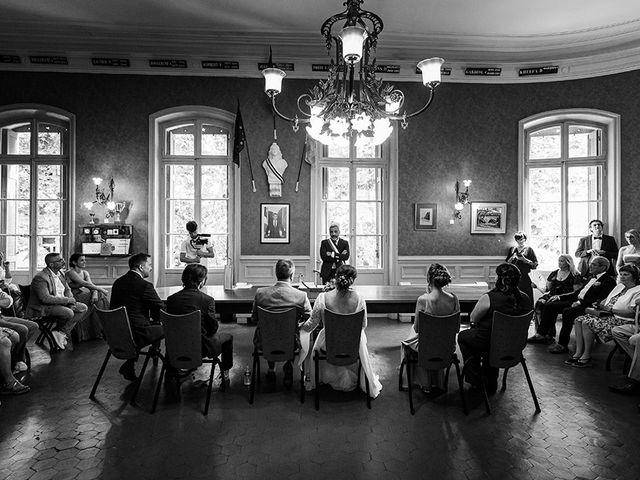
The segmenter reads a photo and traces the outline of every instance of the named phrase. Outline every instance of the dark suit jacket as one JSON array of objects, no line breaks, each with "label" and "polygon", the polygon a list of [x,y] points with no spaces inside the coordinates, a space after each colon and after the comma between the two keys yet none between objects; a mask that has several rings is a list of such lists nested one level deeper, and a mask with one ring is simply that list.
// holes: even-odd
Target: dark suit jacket
[{"label": "dark suit jacket", "polygon": [[65,279],[64,275],[58,274],[58,277],[66,289],[63,297],[57,296],[55,285],[54,275],[49,268],[45,268],[34,276],[31,283],[31,293],[26,310],[27,318],[36,317],[44,315],[43,307],[51,305],[57,305],[68,306],[68,298],[73,298],[72,292]]},{"label": "dark suit jacket", "polygon": [[[588,268],[589,262],[594,255],[593,255],[587,251],[592,249],[592,236],[590,235],[580,239],[575,255],[575,256],[579,258],[578,271],[584,277],[588,275]],[[605,251],[604,257],[608,258],[610,265],[608,272],[611,275],[615,275],[615,266],[618,254],[618,247],[615,238],[611,236],[603,234],[601,249]]]},{"label": "dark suit jacket", "polygon": [[168,297],[166,301],[167,312],[171,314],[178,315],[190,313],[197,310],[201,311],[201,321],[202,351],[203,357],[217,357],[220,353],[220,349],[214,338],[219,326],[215,316],[215,303],[214,298],[202,292],[199,289],[195,288],[186,288]]},{"label": "dark suit jacket", "polygon": [[126,307],[129,320],[135,340],[138,345],[142,345],[148,338],[151,322],[151,318],[158,320],[160,310],[165,308],[165,304],[159,297],[155,289],[151,283],[145,280],[137,273],[129,270],[126,274],[117,279],[112,286],[111,295],[110,308],[114,309],[122,306]]},{"label": "dark suit jacket", "polygon": [[[320,275],[322,279],[323,283],[325,283],[333,277],[337,268],[345,263],[345,261],[349,259],[350,253],[348,241],[339,237],[337,245],[338,253],[337,255],[330,244],[331,240],[329,239],[322,240],[320,247],[320,255],[323,263],[322,263]],[[346,250],[345,254],[341,253]]]},{"label": "dark suit jacket", "polygon": [[[591,307],[593,303],[599,302],[605,299],[611,291],[615,287],[616,283],[615,279],[606,273],[600,277],[596,283],[588,289],[583,300],[579,300],[583,307]],[[578,295],[582,289],[580,289],[567,296],[563,296],[563,298],[572,301],[578,301]],[[591,277],[590,277],[584,281],[588,282]]]}]

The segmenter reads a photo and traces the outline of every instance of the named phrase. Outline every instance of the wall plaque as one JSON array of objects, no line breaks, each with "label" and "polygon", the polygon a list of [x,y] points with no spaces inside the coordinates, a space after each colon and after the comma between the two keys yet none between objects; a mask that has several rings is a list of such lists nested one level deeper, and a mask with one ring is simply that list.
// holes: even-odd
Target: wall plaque
[{"label": "wall plaque", "polygon": [[129,59],[119,58],[92,58],[91,60],[93,66],[119,67],[130,67],[130,63]]},{"label": "wall plaque", "polygon": [[68,61],[67,57],[61,56],[30,56],[30,63],[35,64],[41,64],[62,65],[68,65]]},{"label": "wall plaque", "polygon": [[[278,68],[284,71],[294,71],[294,63],[276,63],[275,62],[274,67]],[[258,69],[263,71],[266,67],[267,69],[269,65],[268,63],[258,63]]]},{"label": "wall plaque", "polygon": [[4,63],[19,64],[21,63],[21,59],[20,56],[14,55],[0,55],[0,63]]},{"label": "wall plaque", "polygon": [[558,74],[559,66],[543,66],[541,67],[531,67],[519,69],[518,72],[519,76],[531,76],[553,74]]},{"label": "wall plaque", "polygon": [[470,76],[500,76],[502,68],[498,67],[469,67],[465,69],[465,75]]},{"label": "wall plaque", "polygon": [[203,69],[239,69],[239,61],[216,61],[204,60],[200,62]]},{"label": "wall plaque", "polygon": [[187,68],[187,61],[179,59],[149,59],[149,67],[172,68]]}]

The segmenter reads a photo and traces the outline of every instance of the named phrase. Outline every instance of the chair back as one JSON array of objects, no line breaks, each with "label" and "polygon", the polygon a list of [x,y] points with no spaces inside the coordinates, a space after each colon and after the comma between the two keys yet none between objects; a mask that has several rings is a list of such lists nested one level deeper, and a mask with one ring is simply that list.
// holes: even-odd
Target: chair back
[{"label": "chair back", "polygon": [[262,346],[262,355],[267,361],[279,362],[291,360],[294,356],[295,339],[297,323],[297,307],[292,307],[288,309],[270,310],[258,306],[258,327],[260,331]]},{"label": "chair back", "polygon": [[452,357],[456,350],[456,336],[460,328],[460,311],[448,316],[436,316],[423,312],[419,312],[418,317],[419,327],[418,364],[427,369],[444,369],[450,366],[452,362]]},{"label": "chair back", "polygon": [[160,314],[160,320],[164,329],[165,340],[166,356],[171,366],[178,369],[192,369],[202,365],[201,311],[197,310],[181,315],[172,315],[161,309]]},{"label": "chair back", "polygon": [[526,346],[529,326],[533,315],[533,310],[527,313],[519,316],[513,316],[498,312],[494,312],[490,346],[490,354],[489,359],[490,365],[496,368],[510,368],[516,365],[520,362],[522,356],[522,352]]},{"label": "chair back", "polygon": [[29,285],[24,285],[20,284],[18,286],[23,298],[25,308],[28,306],[30,298],[31,290],[31,286]]},{"label": "chair back", "polygon": [[325,345],[327,362],[331,364],[341,366],[353,364],[358,361],[359,355],[359,348],[364,317],[364,310],[349,314],[341,314],[325,309],[324,317],[326,346]]},{"label": "chair back", "polygon": [[126,309],[127,308],[123,306],[113,310],[105,310],[95,307],[97,317],[102,327],[103,333],[112,353],[116,358],[124,360],[133,359],[137,357],[137,349],[132,334]]}]

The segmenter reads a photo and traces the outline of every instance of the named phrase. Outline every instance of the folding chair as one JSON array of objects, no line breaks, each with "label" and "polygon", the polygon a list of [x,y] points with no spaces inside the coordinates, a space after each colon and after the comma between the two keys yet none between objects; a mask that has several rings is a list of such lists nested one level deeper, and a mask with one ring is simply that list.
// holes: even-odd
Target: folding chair
[{"label": "folding chair", "polygon": [[[501,392],[506,390],[507,371],[518,364],[522,365],[534,404],[536,413],[541,411],[531,378],[524,358],[523,351],[526,346],[528,331],[533,312],[518,316],[512,316],[499,312],[494,312],[491,336],[489,355],[484,361],[488,361],[491,367],[504,369]],[[484,377],[481,375],[482,383],[481,383],[487,414],[491,413]],[[463,368],[463,378],[468,365],[468,361]]]},{"label": "folding chair", "polygon": [[411,364],[430,370],[440,370],[445,369],[445,393],[448,389],[448,381],[451,365],[455,365],[464,413],[467,414],[467,410],[463,390],[463,379],[460,369],[460,363],[456,353],[456,336],[460,328],[460,311],[448,316],[435,316],[419,311],[418,318],[419,339],[417,356],[409,347],[402,345],[404,356],[400,366],[399,379],[399,390],[402,391],[403,371],[406,366],[406,374],[409,396],[409,403],[411,414],[415,413],[413,402],[413,382],[411,376]]},{"label": "folding chair", "polygon": [[349,314],[340,314],[325,309],[324,321],[325,339],[325,348],[321,351],[316,350],[314,356],[315,377],[316,381],[315,396],[315,408],[319,411],[319,386],[320,382],[319,367],[320,360],[325,360],[330,364],[338,366],[347,366],[358,362],[358,369],[357,378],[359,383],[361,371],[365,375],[367,409],[371,409],[371,404],[369,383],[366,373],[362,369],[359,353],[361,334],[364,318],[364,310]]},{"label": "folding chair", "polygon": [[[267,361],[276,362],[292,361],[297,353],[295,349],[295,338],[297,326],[297,311],[296,307],[278,310],[268,310],[258,306],[258,324],[261,340],[261,349],[254,345],[253,358],[253,364],[249,403],[253,404],[255,393],[256,383],[260,381],[260,356],[264,357]],[[300,372],[301,401],[303,401],[304,389],[304,371]]]},{"label": "folding chair", "polygon": [[[50,316],[32,317],[31,318],[25,317],[37,323],[39,327],[40,332],[34,343],[40,346],[43,346],[45,338],[49,345],[49,349],[50,353],[58,352],[60,350],[52,334],[52,330],[56,325],[57,321],[55,317]],[[23,298],[23,302],[26,311],[29,303],[31,292],[31,285],[19,285],[20,292]]]},{"label": "folding chair", "polygon": [[[211,370],[203,415],[207,416],[209,408],[213,382],[215,366],[220,364],[219,358],[202,358],[201,321],[201,312],[197,310],[183,315],[173,315],[161,310],[160,318],[165,336],[165,354],[166,360],[162,367],[154,398],[152,413],[155,411],[162,382],[166,369],[166,361],[174,369],[194,370],[204,363],[211,363]],[[180,379],[176,377],[177,391],[178,397],[180,397]],[[225,391],[225,384],[223,380],[220,390]]]},{"label": "folding chair", "polygon": [[121,360],[126,360],[135,359],[139,355],[145,356],[145,360],[138,379],[135,384],[135,388],[129,404],[133,405],[137,396],[140,386],[150,358],[158,358],[162,359],[164,365],[164,357],[156,351],[152,344],[145,350],[140,349],[135,345],[128,318],[126,307],[123,306],[113,310],[103,310],[96,307],[96,312],[109,348],[90,394],[89,398],[95,401],[95,394],[111,355]]}]

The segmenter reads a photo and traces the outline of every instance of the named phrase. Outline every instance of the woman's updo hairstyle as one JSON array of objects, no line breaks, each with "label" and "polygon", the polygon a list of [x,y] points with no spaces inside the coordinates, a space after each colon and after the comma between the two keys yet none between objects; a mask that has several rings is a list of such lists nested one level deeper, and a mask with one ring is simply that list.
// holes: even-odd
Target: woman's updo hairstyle
[{"label": "woman's updo hairstyle", "polygon": [[347,291],[354,282],[357,277],[357,272],[356,268],[351,265],[344,264],[339,267],[336,272],[335,283],[336,289],[340,291]]},{"label": "woman's updo hairstyle", "polygon": [[514,307],[517,308],[521,302],[522,298],[518,286],[521,276],[521,272],[515,265],[508,263],[502,263],[496,267],[496,281],[495,288],[492,290],[501,292],[512,297],[514,302]]},{"label": "woman's updo hairstyle", "polygon": [[452,278],[448,270],[445,266],[438,263],[434,263],[429,266],[427,277],[427,283],[433,286],[438,288],[442,288],[451,283]]}]

